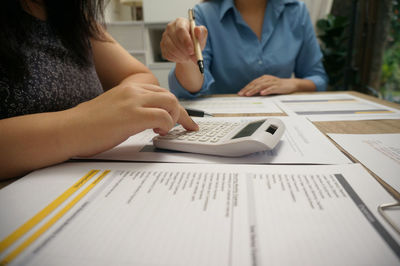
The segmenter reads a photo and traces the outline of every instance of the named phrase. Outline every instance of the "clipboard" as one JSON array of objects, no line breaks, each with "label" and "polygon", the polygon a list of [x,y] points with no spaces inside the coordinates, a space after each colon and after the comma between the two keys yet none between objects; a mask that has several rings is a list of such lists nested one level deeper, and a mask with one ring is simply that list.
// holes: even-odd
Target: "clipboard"
[{"label": "clipboard", "polygon": [[386,203],[379,205],[377,209],[380,214],[393,229],[399,234],[400,234],[400,227],[384,212],[395,208],[400,208],[400,202],[396,201],[398,202],[388,203]]},{"label": "clipboard", "polygon": [[364,166],[370,173],[387,191],[391,196],[393,196],[396,201],[394,202],[387,203],[383,203],[377,206],[378,213],[382,216],[387,223],[400,235],[400,225],[396,224],[396,223],[386,212],[395,209],[399,209],[400,211],[400,193],[367,168]]}]

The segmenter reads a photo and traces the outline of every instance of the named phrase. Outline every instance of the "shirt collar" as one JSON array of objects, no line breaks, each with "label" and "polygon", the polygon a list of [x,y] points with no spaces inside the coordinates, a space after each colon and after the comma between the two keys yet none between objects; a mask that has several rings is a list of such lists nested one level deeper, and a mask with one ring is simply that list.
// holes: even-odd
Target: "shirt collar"
[{"label": "shirt collar", "polygon": [[281,0],[277,2],[280,2],[284,5],[298,2],[298,0]]},{"label": "shirt collar", "polygon": [[220,21],[224,18],[225,15],[229,10],[234,8],[234,0],[223,0],[221,4],[219,17]]},{"label": "shirt collar", "polygon": [[283,10],[284,10],[286,6],[294,3],[298,3],[298,0],[269,0],[268,5],[269,3],[274,11],[276,17],[279,17]]},{"label": "shirt collar", "polygon": [[[221,21],[229,10],[234,8],[234,0],[223,0],[221,4],[219,17],[220,21]],[[269,0],[268,4],[271,4],[278,12],[282,11],[285,5],[295,3],[299,1],[297,0]]]}]

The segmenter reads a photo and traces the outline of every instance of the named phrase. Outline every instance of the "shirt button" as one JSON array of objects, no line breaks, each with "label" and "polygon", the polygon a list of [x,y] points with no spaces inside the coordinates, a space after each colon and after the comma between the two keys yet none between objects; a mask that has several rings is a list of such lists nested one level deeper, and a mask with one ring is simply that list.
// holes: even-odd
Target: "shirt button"
[{"label": "shirt button", "polygon": [[259,64],[261,65],[263,63],[262,60],[259,60],[258,63]]}]

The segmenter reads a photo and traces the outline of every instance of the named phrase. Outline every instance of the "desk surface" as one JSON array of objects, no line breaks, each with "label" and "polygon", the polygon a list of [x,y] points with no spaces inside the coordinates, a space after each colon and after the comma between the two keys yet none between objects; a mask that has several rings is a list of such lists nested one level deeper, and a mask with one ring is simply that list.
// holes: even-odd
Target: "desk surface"
[{"label": "desk surface", "polygon": [[[332,133],[362,134],[398,133],[400,133],[400,120],[395,120],[374,120],[352,121],[340,121],[318,122],[312,122],[323,134]],[[400,109],[400,105],[393,103],[360,93],[352,91],[348,92],[327,92],[330,93],[346,93],[362,98],[397,109]],[[392,195],[399,199],[400,199],[400,194],[386,186],[385,185],[382,180],[371,172],[370,173],[381,182],[384,186],[384,187],[390,191]],[[16,178],[4,181],[0,181],[0,189],[6,186],[16,180]],[[353,162],[359,162],[340,147],[334,143],[337,147],[349,157]],[[318,92],[320,95],[326,92]],[[268,114],[259,114],[262,115],[270,115]]]}]

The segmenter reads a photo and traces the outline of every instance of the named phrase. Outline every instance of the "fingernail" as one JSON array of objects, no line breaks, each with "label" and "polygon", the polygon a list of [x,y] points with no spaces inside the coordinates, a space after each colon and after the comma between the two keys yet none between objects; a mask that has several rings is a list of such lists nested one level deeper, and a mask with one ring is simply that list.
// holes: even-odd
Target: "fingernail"
[{"label": "fingernail", "polygon": [[195,129],[198,130],[199,130],[199,126],[190,116],[190,118],[195,125]]},{"label": "fingernail", "polygon": [[200,28],[200,36],[202,39],[205,35],[205,30],[202,28]]}]

